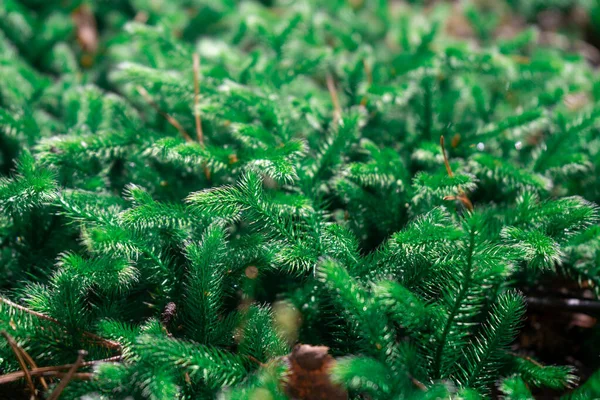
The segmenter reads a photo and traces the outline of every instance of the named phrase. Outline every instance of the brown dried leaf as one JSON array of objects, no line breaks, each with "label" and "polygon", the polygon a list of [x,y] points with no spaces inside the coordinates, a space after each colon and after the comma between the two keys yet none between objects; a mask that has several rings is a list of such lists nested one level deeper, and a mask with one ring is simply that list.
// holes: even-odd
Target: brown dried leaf
[{"label": "brown dried leaf", "polygon": [[329,348],[325,346],[313,346],[304,344],[300,344],[295,346],[290,355],[285,358],[289,365],[289,369],[285,385],[285,391],[292,399],[305,400],[335,400],[348,398],[347,392],[340,386],[331,382],[329,373],[336,361],[328,352]]}]

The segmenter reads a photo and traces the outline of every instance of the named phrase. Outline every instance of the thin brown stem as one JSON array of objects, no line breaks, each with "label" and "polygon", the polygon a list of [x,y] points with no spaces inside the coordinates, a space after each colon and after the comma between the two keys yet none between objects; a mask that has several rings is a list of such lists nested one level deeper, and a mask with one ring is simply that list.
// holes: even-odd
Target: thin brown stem
[{"label": "thin brown stem", "polygon": [[[44,370],[44,367],[36,370],[29,370],[32,377],[40,377],[60,378],[64,377],[67,373],[56,370]],[[7,374],[0,376],[0,385],[9,383],[17,381],[23,378],[24,374],[20,371]],[[78,379],[78,375],[82,375],[84,374],[92,376],[92,373],[78,373],[73,377]]]},{"label": "thin brown stem", "polygon": [[[474,211],[474,206],[462,188],[459,185],[458,190],[458,194],[455,196],[445,196],[443,200],[459,200],[463,205],[466,208],[470,211]],[[449,162],[445,148],[445,142],[443,134],[440,138],[440,145],[444,161],[444,163],[447,172],[450,177],[453,177],[454,175]]]},{"label": "thin brown stem", "polygon": [[198,53],[194,53],[193,56],[194,87],[194,113],[196,128],[197,137],[199,142],[203,147],[204,143],[204,137],[202,129],[200,111],[198,110],[199,98],[200,91],[199,88],[199,77],[200,61]]},{"label": "thin brown stem", "polygon": [[[60,378],[64,378],[68,373],[64,372],[53,370],[48,371],[36,370],[31,370],[31,375],[37,377]],[[23,378],[23,374],[16,372],[0,376],[0,385],[16,381]],[[72,379],[87,380],[91,379],[94,373],[85,372],[83,373],[76,373],[72,375]]]},{"label": "thin brown stem", "polygon": [[[73,364],[66,364],[64,365],[53,366],[43,367],[38,367],[30,370],[29,372],[31,376],[55,376],[55,373],[62,374],[62,370],[73,368]],[[25,373],[22,371],[17,371],[0,376],[0,385],[11,382],[21,379],[25,377]],[[84,362],[81,365],[81,367],[92,366],[100,363],[107,362],[117,362],[122,360],[122,356],[117,356],[109,358]]]},{"label": "thin brown stem", "polygon": [[80,350],[76,361],[64,376],[54,390],[48,400],[57,400],[60,396],[62,392],[69,382],[73,377],[78,369],[84,362],[84,358],[87,354],[87,352],[83,350]]},{"label": "thin brown stem", "polygon": [[95,334],[90,332],[84,331],[83,334],[85,336],[96,341],[99,345],[112,349],[121,350],[121,347],[120,343],[107,339],[106,339]]},{"label": "thin brown stem", "polygon": [[534,364],[539,367],[544,367],[544,365],[534,359],[530,357],[525,355],[521,355],[517,353],[513,352],[506,352],[509,354],[515,357],[517,357],[528,361]]},{"label": "thin brown stem", "polygon": [[16,341],[4,329],[0,333],[6,340],[13,351],[22,370],[26,379],[32,398],[37,398],[37,391],[33,382],[33,380],[20,350],[20,348]]},{"label": "thin brown stem", "polygon": [[193,141],[189,134],[185,130],[181,124],[173,117],[167,113],[161,110],[158,105],[154,102],[152,98],[145,88],[141,87],[142,86],[137,86],[137,91],[148,103],[150,105],[173,126],[176,128],[187,142],[191,142]]},{"label": "thin brown stem", "polygon": [[474,210],[474,207],[472,203],[469,198],[468,198],[464,192],[462,192],[458,197],[459,199],[462,203],[467,209],[467,210],[472,211]]},{"label": "thin brown stem", "polygon": [[59,321],[51,317],[35,311],[29,309],[16,303],[15,303],[8,299],[0,296],[0,303],[4,303],[9,306],[29,314],[38,317],[38,318],[47,320],[56,324],[60,324]]},{"label": "thin brown stem", "polygon": [[253,356],[249,355],[247,355],[247,358],[251,361],[262,367],[263,367],[266,365],[263,363],[259,360]]},{"label": "thin brown stem", "polygon": [[420,390],[423,391],[427,391],[427,386],[415,378],[411,376],[410,375],[410,379],[413,384]]},{"label": "thin brown stem", "polygon": [[[19,380],[27,376],[23,371],[15,371],[17,372],[8,373],[0,376],[0,385]],[[55,367],[43,367],[41,368],[33,369],[28,371],[31,376],[41,376],[45,373],[54,371],[56,372],[61,370],[63,368]]]},{"label": "thin brown stem", "polygon": [[[79,380],[91,380],[93,376],[93,373],[88,372],[85,372],[81,373],[75,373],[70,376],[70,380],[76,379]],[[69,373],[65,373],[53,371],[49,371],[42,374],[41,375],[43,376],[60,378],[61,379],[65,379],[65,378],[68,374]]]},{"label": "thin brown stem", "polygon": [[444,136],[440,136],[440,144],[445,166],[448,174],[451,177],[453,177],[453,172],[449,163],[449,162],[446,151],[445,150],[445,141]]},{"label": "thin brown stem", "polygon": [[[22,355],[32,369],[35,369],[39,367],[37,365],[31,356],[26,352],[26,350],[19,346],[19,350],[20,350]],[[42,377],[40,377],[40,382],[45,391],[49,388],[48,387],[46,380]]]},{"label": "thin brown stem", "polygon": [[337,123],[341,117],[342,111],[334,80],[331,74],[327,74],[326,78],[327,86],[334,108],[334,121]]},{"label": "thin brown stem", "polygon": [[[51,322],[58,325],[63,326],[60,322],[54,318],[27,308],[16,303],[15,303],[8,299],[0,296],[0,302],[24,312],[37,317]],[[83,331],[82,334],[87,337],[96,341],[101,345],[106,348],[118,350],[120,351],[121,347],[120,343],[107,339],[101,337],[91,332]]]}]

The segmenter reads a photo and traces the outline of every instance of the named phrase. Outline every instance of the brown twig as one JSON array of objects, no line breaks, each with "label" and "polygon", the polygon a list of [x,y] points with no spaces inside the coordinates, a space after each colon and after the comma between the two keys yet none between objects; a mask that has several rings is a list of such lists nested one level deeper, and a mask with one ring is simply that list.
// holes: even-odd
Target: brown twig
[{"label": "brown twig", "polygon": [[8,299],[0,296],[0,303],[4,303],[9,306],[29,314],[38,317],[38,318],[47,320],[56,324],[60,324],[59,321],[51,317],[35,311],[29,309],[16,303],[15,303]]},{"label": "brown twig", "polygon": [[[19,346],[18,347],[22,355],[25,359],[31,368],[34,369],[38,368],[37,364],[35,362],[31,356],[26,352],[26,350]],[[42,377],[40,377],[40,382],[45,391],[46,390],[48,389],[48,386],[45,379]]]},{"label": "brown twig", "polygon": [[[64,378],[67,373],[62,371],[54,370],[44,370],[43,368],[36,370],[30,370],[31,377]],[[0,376],[0,385],[16,381],[23,378],[25,376],[20,372],[16,372]],[[91,379],[93,373],[85,372],[87,373],[75,373],[71,378],[78,379]]]},{"label": "brown twig", "polygon": [[[458,188],[458,194],[455,196],[445,196],[443,200],[459,200],[469,211],[473,211],[474,208],[472,203],[460,186]],[[440,145],[446,169],[449,176],[453,177],[454,175],[448,160],[447,154],[445,150],[445,142],[443,134],[440,138]]]},{"label": "brown twig", "polygon": [[20,348],[16,341],[4,329],[0,333],[6,340],[13,351],[22,370],[26,379],[29,388],[31,393],[32,398],[37,398],[37,391],[33,382],[33,380],[21,353]]},{"label": "brown twig", "polygon": [[445,150],[445,141],[444,136],[440,136],[440,144],[444,161],[444,164],[446,168],[447,172],[450,177],[453,177],[453,172],[449,163],[449,162],[446,151]]},{"label": "brown twig", "polygon": [[539,367],[544,367],[544,365],[532,358],[528,356],[519,354],[514,352],[507,352],[507,354],[523,359],[532,363]]},{"label": "brown twig", "polygon": [[[55,374],[63,374],[61,370],[69,369],[73,367],[73,364],[67,364],[63,365],[44,367],[39,367],[29,370],[30,376],[56,376],[61,377]],[[25,377],[25,373],[22,371],[17,371],[0,376],[0,385],[15,381],[21,379]],[[84,362],[80,365],[82,367],[90,366],[104,362],[117,362],[122,360],[122,356],[117,356],[109,358]]]},{"label": "brown twig", "polygon": [[197,137],[199,142],[203,147],[204,143],[204,137],[202,129],[200,113],[198,109],[199,97],[199,75],[200,61],[198,53],[194,53],[193,56],[194,85],[194,113],[196,128]]},{"label": "brown twig", "polygon": [[[0,302],[24,312],[37,317],[51,322],[58,325],[63,326],[60,322],[54,318],[27,308],[16,303],[15,303],[8,299],[0,296]],[[110,349],[114,349],[118,350],[122,349],[120,343],[107,339],[101,337],[91,332],[83,331],[82,333],[83,335],[100,343],[101,345]]]},{"label": "brown twig", "polygon": [[[83,372],[81,373],[75,373],[70,376],[70,380],[76,379],[81,380],[91,380],[94,374],[89,372]],[[53,371],[49,371],[42,374],[41,373],[42,376],[53,377],[59,378],[64,380],[67,376],[69,372],[65,373]]]},{"label": "brown twig", "polygon": [[93,333],[85,331],[83,331],[83,335],[98,342],[98,344],[111,349],[121,350],[121,344],[117,342],[101,337]]},{"label": "brown twig", "polygon": [[264,367],[266,364],[263,363],[259,360],[258,359],[251,355],[247,355],[247,358],[251,361],[255,363],[261,367]]},{"label": "brown twig", "polygon": [[332,76],[328,73],[326,77],[327,86],[334,108],[334,121],[337,122],[341,118],[342,112],[336,88],[335,83]]},{"label": "brown twig", "polygon": [[57,400],[61,394],[64,389],[75,374],[77,370],[82,364],[84,362],[84,358],[87,354],[87,352],[83,350],[79,350],[77,359],[72,366],[64,376],[54,390],[48,400]]},{"label": "brown twig", "polygon": [[[198,109],[200,89],[199,88],[199,79],[200,59],[198,54],[194,52],[193,57],[194,86],[194,114],[196,130],[196,134],[199,142],[202,147],[204,147],[204,137],[201,120],[200,112]],[[207,180],[210,180],[211,174],[210,170],[205,161],[203,164],[204,173]]]},{"label": "brown twig", "polygon": [[155,110],[157,112],[162,116],[173,126],[177,129],[187,142],[191,142],[193,141],[191,137],[185,130],[181,124],[173,117],[167,113],[161,110],[158,105],[154,102],[152,98],[145,88],[141,86],[137,86],[137,91]]},{"label": "brown twig", "polygon": [[423,391],[427,391],[427,386],[415,378],[411,376],[410,375],[410,379],[413,384],[420,390]]}]

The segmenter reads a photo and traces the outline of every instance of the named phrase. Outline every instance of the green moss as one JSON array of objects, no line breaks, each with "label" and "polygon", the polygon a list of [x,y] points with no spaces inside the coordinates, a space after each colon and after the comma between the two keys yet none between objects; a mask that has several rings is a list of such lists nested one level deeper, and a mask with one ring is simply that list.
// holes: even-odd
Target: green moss
[{"label": "green moss", "polygon": [[[71,380],[63,393],[64,398],[247,398],[285,398],[286,355],[296,342],[328,346],[339,361],[330,372],[333,380],[349,390],[350,396],[376,399],[481,398],[489,395],[494,385],[511,398],[528,398],[531,388],[565,389],[575,381],[571,366],[542,366],[507,351],[519,331],[527,303],[520,291],[547,274],[570,277],[599,292],[600,235],[596,203],[600,202],[600,135],[598,129],[598,75],[583,56],[539,43],[539,32],[533,27],[501,40],[495,35],[509,7],[526,7],[525,1],[486,7],[421,6],[374,0],[235,1],[219,0],[65,2],[61,1],[6,0],[0,4],[0,173],[0,328],[15,337],[41,367],[71,363],[80,349],[88,350],[88,361],[122,354],[120,362],[96,365],[92,381]],[[0,341],[0,372],[20,370],[10,346]],[[594,392],[594,379],[571,397]],[[458,35],[456,22],[470,25],[470,35]],[[446,158],[439,144],[444,137]]]}]

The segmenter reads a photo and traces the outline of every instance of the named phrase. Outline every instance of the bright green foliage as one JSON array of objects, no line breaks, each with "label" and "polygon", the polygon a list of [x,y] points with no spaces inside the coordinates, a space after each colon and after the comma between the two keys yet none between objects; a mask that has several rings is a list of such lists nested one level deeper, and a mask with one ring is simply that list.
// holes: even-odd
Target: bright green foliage
[{"label": "bright green foliage", "polygon": [[514,377],[509,377],[504,380],[501,385],[501,389],[504,394],[506,399],[513,400],[530,400],[534,399],[533,395],[532,395],[523,379],[518,376],[512,376]]},{"label": "bright green foliage", "polygon": [[591,399],[600,397],[600,389],[599,372],[595,372],[589,379],[578,388],[566,395],[561,398],[564,400],[576,400]]},{"label": "bright green foliage", "polygon": [[577,380],[572,368],[567,366],[544,366],[530,358],[514,356],[512,362],[523,380],[533,387],[546,387],[554,389],[559,389],[572,386]]},{"label": "bright green foliage", "polygon": [[[91,381],[71,380],[63,393],[63,398],[126,399],[285,399],[289,364],[285,359],[295,342],[329,346],[337,360],[329,374],[354,399],[483,399],[500,390],[508,399],[529,399],[539,388],[564,391],[576,385],[576,371],[570,366],[544,366],[512,348],[526,314],[528,289],[549,276],[573,279],[600,295],[600,150],[598,73],[582,57],[538,43],[541,34],[532,27],[510,38],[496,39],[494,9],[466,3],[462,9],[439,3],[426,11],[414,1],[279,0],[81,1],[3,0],[0,7],[0,329],[9,332],[41,367],[72,363],[80,349],[88,350],[87,361],[122,356],[117,363],[102,362],[82,370],[95,372]],[[98,30],[96,50],[82,41],[79,13],[92,13]],[[454,38],[451,23],[459,11],[470,22],[475,38]],[[20,368],[10,347],[0,340],[0,372],[14,372]],[[566,398],[580,399],[598,395],[596,374]],[[542,3],[512,1],[517,9]],[[22,380],[9,387],[27,391]],[[193,57],[199,55],[200,67],[195,71]],[[447,163],[439,141],[444,138]]]}]

